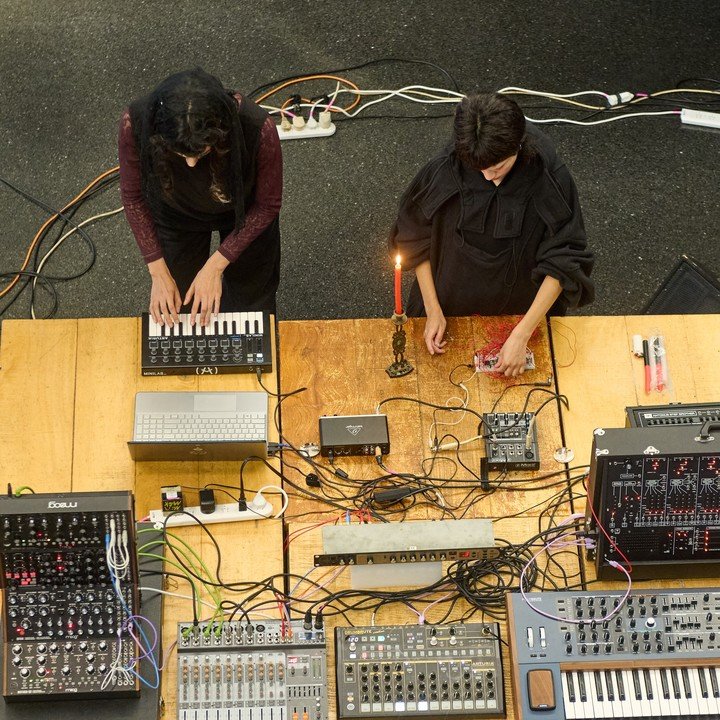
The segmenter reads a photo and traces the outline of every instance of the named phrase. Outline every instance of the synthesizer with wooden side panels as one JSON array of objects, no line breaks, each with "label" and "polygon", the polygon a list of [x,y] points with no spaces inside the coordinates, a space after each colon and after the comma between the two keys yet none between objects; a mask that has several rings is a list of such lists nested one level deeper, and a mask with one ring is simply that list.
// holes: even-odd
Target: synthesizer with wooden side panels
[{"label": "synthesizer with wooden side panels", "polygon": [[716,720],[720,715],[720,588],[645,589],[630,593],[624,602],[625,591],[532,592],[527,594],[527,602],[520,593],[507,594],[508,625],[516,720],[634,719],[647,720],[662,718],[673,719]]},{"label": "synthesizer with wooden side panels", "polygon": [[142,374],[148,376],[179,375],[189,374],[206,375],[229,373],[272,372],[272,354],[270,316],[266,311],[217,313],[205,327],[190,323],[190,314],[179,314],[179,322],[172,326],[158,324],[146,313],[142,313],[142,354],[141,358]]}]

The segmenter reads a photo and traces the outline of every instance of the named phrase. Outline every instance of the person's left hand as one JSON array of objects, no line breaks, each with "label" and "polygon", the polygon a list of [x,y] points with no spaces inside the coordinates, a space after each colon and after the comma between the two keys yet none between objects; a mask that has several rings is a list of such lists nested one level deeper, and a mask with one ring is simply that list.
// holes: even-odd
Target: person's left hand
[{"label": "person's left hand", "polygon": [[518,332],[516,327],[506,341],[498,354],[498,361],[492,371],[502,373],[507,377],[516,377],[525,371],[527,342],[529,338]]},{"label": "person's left hand", "polygon": [[206,326],[209,322],[212,315],[219,313],[222,290],[222,271],[213,263],[211,257],[197,274],[190,287],[184,300],[184,306],[192,302],[190,317],[191,325],[195,322],[197,315],[201,326]]}]

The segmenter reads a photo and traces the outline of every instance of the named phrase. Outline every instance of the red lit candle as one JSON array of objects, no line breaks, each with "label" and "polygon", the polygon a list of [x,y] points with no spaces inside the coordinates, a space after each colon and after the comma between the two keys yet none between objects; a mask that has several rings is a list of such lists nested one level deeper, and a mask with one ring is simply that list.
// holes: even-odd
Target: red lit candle
[{"label": "red lit candle", "polygon": [[402,294],[402,268],[400,255],[396,255],[396,260],[394,274],[394,304],[395,306],[394,311],[396,315],[403,315]]}]

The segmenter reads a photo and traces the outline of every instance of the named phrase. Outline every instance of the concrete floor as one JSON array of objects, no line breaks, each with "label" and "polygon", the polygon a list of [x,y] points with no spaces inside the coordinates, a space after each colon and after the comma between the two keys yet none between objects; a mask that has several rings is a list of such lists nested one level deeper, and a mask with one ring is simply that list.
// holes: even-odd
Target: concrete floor
[{"label": "concrete floor", "polygon": [[[517,85],[556,92],[600,89],[609,92],[662,90],[687,77],[718,78],[720,7],[715,0],[685,2],[567,0],[498,2],[365,0],[361,2],[187,1],[128,0],[115,4],[93,0],[4,0],[0,28],[0,175],[54,207],[63,205],[99,173],[117,164],[116,125],[123,106],[172,72],[199,64],[241,92],[291,74],[348,66],[383,57],[417,58],[440,64],[455,77],[462,91]],[[384,245],[401,192],[420,166],[449,139],[450,119],[435,119],[369,119],[341,123],[334,138],[284,143],[285,193],[282,215],[283,261],[278,313],[282,319],[383,316],[391,311],[391,265]],[[596,253],[597,300],[584,314],[638,313],[683,252],[690,254],[717,274],[720,270],[720,212],[717,189],[720,133],[683,127],[673,115],[587,127],[556,125],[546,127],[577,180],[590,242]],[[98,251],[94,268],[81,279],[58,284],[58,317],[136,315],[147,307],[149,278],[122,214],[87,228]],[[46,214],[0,184],[0,272],[16,271]],[[449,80],[430,67],[386,64],[348,73],[363,88],[394,88],[413,82],[448,88]],[[74,236],[46,266],[51,276],[75,272],[88,261],[88,249]],[[120,206],[117,185],[79,211],[77,219]],[[401,101],[384,104],[379,112],[400,115],[419,111]],[[2,317],[27,317],[27,291]],[[38,313],[48,308],[41,294]],[[578,117],[558,105],[564,116]]]}]

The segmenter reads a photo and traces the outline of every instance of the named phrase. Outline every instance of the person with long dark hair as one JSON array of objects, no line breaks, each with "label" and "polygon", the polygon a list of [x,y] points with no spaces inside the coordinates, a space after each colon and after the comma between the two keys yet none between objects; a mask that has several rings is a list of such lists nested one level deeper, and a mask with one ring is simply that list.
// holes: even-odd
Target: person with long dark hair
[{"label": "person with long dark hair", "polygon": [[[275,296],[279,281],[280,248],[279,215],[282,196],[282,156],[275,124],[264,110],[238,93],[226,89],[218,79],[198,68],[169,76],[147,95],[132,102],[122,115],[119,133],[120,188],[125,214],[153,280],[149,310],[156,322],[174,324],[183,305],[187,307],[192,319],[207,325],[211,315],[220,311],[275,310]],[[212,231],[219,231],[221,241],[218,250],[210,255]]]},{"label": "person with long dark hair", "polygon": [[567,308],[591,303],[595,290],[589,277],[594,259],[588,246],[577,192],[573,178],[548,137],[526,120],[518,104],[505,96],[497,94],[473,94],[463,99],[457,107],[452,142],[422,168],[403,195],[390,240],[391,252],[401,254],[404,269],[415,269],[416,276],[407,305],[408,316],[427,316],[424,337],[429,353],[444,353],[446,315],[523,315],[500,350],[495,370],[512,377],[524,372],[527,341],[537,325],[548,313],[563,314]]}]

